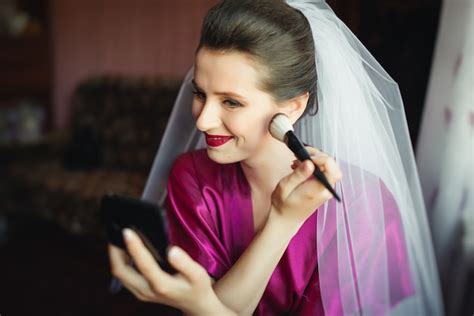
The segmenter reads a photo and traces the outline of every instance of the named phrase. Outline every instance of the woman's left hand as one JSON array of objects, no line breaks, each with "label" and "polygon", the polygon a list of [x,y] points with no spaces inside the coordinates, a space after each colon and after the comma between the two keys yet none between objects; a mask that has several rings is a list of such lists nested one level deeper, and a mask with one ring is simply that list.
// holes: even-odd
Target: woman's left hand
[{"label": "woman's left hand", "polygon": [[[132,292],[138,299],[148,302],[154,302],[171,306],[177,308],[190,315],[235,315],[218,298],[213,289],[211,279],[204,268],[196,262],[185,252],[180,248],[173,246],[168,253],[168,262],[179,272],[173,276],[162,270],[137,234],[129,229],[124,229],[124,238],[129,255],[124,251],[112,245],[109,245],[109,254],[112,274],[120,280],[124,286]],[[130,264],[132,259],[138,270],[134,269]]]}]

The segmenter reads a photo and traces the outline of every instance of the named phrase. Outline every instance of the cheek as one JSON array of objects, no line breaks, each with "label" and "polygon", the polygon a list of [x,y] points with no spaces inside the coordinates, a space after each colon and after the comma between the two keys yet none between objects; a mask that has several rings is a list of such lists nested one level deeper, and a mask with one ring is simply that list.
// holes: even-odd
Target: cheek
[{"label": "cheek", "polygon": [[258,143],[262,141],[262,137],[263,138],[269,135],[268,126],[273,114],[260,115],[256,115],[255,111],[251,112],[253,113],[249,113],[240,117],[233,122],[233,126],[238,127],[240,131],[246,142]]}]

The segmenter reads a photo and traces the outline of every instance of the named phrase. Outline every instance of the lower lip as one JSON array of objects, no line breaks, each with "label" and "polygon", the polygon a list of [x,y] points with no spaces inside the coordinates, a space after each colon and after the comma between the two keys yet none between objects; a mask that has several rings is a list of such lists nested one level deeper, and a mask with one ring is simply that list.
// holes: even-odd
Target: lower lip
[{"label": "lower lip", "polygon": [[208,146],[213,147],[218,147],[223,145],[232,139],[234,137],[211,137],[206,135],[206,142]]}]

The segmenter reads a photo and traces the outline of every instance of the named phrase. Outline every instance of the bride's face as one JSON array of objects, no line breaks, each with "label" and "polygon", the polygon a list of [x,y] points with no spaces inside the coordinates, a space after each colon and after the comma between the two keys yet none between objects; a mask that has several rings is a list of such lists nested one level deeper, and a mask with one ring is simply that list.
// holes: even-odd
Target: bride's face
[{"label": "bride's face", "polygon": [[246,54],[237,52],[220,52],[202,47],[196,55],[194,78],[194,95],[192,111],[196,121],[196,127],[206,135],[207,151],[210,158],[219,163],[229,163],[246,160],[262,153],[267,143],[273,140],[268,131],[268,125],[274,114],[278,112],[278,107],[271,95],[259,89],[259,67],[255,66],[255,61]]}]

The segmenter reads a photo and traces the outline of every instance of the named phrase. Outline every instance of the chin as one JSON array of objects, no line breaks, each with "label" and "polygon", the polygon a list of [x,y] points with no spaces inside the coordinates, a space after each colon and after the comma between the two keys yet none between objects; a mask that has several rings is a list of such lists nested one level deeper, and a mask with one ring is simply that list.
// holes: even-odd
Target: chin
[{"label": "chin", "polygon": [[237,155],[230,154],[229,152],[225,151],[221,151],[208,147],[207,148],[207,153],[209,158],[213,161],[220,164],[226,164],[235,163],[240,161],[243,159],[240,159],[236,158]]}]

